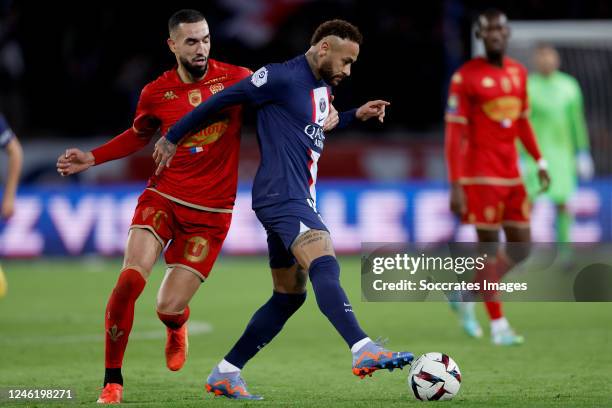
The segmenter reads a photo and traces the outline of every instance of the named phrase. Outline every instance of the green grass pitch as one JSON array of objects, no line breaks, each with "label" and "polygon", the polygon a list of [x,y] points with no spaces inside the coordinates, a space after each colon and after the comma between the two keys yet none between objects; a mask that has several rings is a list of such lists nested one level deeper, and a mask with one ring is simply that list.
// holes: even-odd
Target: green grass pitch
[{"label": "green grass pitch", "polygon": [[[282,333],[250,362],[243,372],[251,391],[266,396],[263,402],[240,402],[214,398],[203,391],[204,380],[213,366],[220,360],[238,338],[251,315],[271,294],[271,282],[265,258],[224,258],[218,262],[212,274],[192,302],[189,360],[180,372],[170,372],[165,368],[164,352],[165,332],[155,313],[155,296],[164,270],[159,263],[137,305],[135,322],[124,362],[125,404],[134,407],[270,406],[279,407],[367,407],[420,406],[410,393],[406,381],[407,371],[380,371],[362,381],[351,373],[351,357],[347,347],[318,309],[312,292],[303,308],[288,322]],[[612,395],[612,303],[507,303],[505,309],[513,325],[527,337],[523,347],[502,348],[491,345],[488,337],[478,341],[466,338],[446,303],[362,303],[359,294],[359,258],[341,258],[342,281],[362,325],[371,337],[382,336],[390,338],[389,349],[413,351],[417,355],[430,351],[442,351],[455,358],[462,372],[463,382],[459,395],[452,402],[440,402],[445,406],[476,407],[610,407]],[[0,387],[35,388],[73,388],[76,392],[76,401],[69,404],[0,401],[0,406],[93,406],[100,390],[103,373],[103,315],[107,298],[115,282],[120,265],[118,260],[81,259],[71,260],[5,261],[3,265],[9,284],[8,296],[0,300]],[[478,307],[480,321],[485,322],[483,307]]]}]

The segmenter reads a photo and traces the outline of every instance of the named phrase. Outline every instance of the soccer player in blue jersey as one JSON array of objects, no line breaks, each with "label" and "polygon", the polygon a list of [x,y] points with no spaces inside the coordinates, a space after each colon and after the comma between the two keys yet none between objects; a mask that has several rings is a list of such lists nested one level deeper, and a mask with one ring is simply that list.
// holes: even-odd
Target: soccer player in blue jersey
[{"label": "soccer player in blue jersey", "polygon": [[[0,212],[0,223],[9,218],[14,214],[16,192],[23,161],[23,150],[17,138],[1,113],[0,115],[0,149],[5,150],[8,156],[8,169],[7,178],[1,201]],[[0,298],[6,294],[8,287],[4,272],[0,266]]]},{"label": "soccer player in blue jersey", "polygon": [[249,360],[278,334],[287,320],[305,302],[307,277],[311,280],[318,306],[346,342],[353,354],[353,373],[362,378],[381,368],[402,367],[412,361],[413,355],[408,352],[390,352],[371,340],[358,324],[349,301],[339,282],[340,267],[336,259],[330,235],[317,210],[315,186],[317,174],[317,162],[322,152],[325,138],[324,125],[329,114],[338,115],[333,122],[341,129],[356,119],[363,121],[377,117],[382,123],[388,102],[380,100],[371,101],[358,108],[337,114],[331,106],[331,88],[350,75],[352,65],[357,59],[362,36],[356,27],[344,20],[331,20],[320,25],[312,36],[310,48],[306,53],[286,62],[266,65],[249,77],[210,98],[179,121],[157,142],[154,154],[159,172],[170,166],[178,141],[193,130],[212,114],[230,105],[252,103],[257,108],[257,134],[261,152],[261,162],[253,184],[253,209],[267,232],[270,264],[274,287],[273,295],[253,316],[241,338],[208,377],[206,387],[208,391],[231,398],[262,399],[249,393],[239,372]]}]

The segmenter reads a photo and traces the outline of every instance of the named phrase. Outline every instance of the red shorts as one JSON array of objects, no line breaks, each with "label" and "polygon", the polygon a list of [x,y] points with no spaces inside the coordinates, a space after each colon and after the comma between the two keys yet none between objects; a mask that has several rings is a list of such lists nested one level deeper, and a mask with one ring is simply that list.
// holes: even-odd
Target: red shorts
[{"label": "red shorts", "polygon": [[163,247],[170,241],[164,255],[168,267],[179,266],[193,272],[203,280],[207,278],[220,251],[230,226],[232,214],[211,212],[191,208],[168,199],[153,191],[145,190],[139,199],[130,228],[140,228],[148,230],[157,238]]},{"label": "red shorts", "polygon": [[462,222],[468,224],[474,224],[477,228],[490,229],[497,229],[504,226],[529,227],[530,213],[530,203],[524,185],[520,184],[512,186],[486,185],[477,184],[462,185],[465,196],[467,210],[462,218]]}]

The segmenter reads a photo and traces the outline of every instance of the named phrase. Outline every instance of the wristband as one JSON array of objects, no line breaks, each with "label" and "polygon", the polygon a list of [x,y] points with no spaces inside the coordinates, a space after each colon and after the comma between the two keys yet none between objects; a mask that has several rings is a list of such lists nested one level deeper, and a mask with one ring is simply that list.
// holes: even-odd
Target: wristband
[{"label": "wristband", "polygon": [[547,161],[543,158],[540,158],[537,162],[538,169],[541,170],[546,170],[548,169],[548,165]]}]

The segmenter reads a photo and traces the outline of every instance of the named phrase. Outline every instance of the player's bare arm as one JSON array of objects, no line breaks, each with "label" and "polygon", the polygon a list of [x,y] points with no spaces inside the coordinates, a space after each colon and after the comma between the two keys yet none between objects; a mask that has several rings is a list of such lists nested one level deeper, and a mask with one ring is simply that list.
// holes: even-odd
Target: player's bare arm
[{"label": "player's bare arm", "polygon": [[459,182],[451,182],[450,201],[450,209],[456,216],[461,217],[465,213],[466,209],[465,195],[464,194],[463,189]]},{"label": "player's bare arm", "polygon": [[162,172],[164,167],[169,167],[172,159],[176,152],[177,146],[169,141],[165,137],[161,137],[155,144],[155,150],[153,154],[154,159],[156,164],[156,175],[158,175]]},{"label": "player's bare arm", "polygon": [[91,151],[85,152],[77,148],[69,148],[61,155],[58,158],[56,166],[58,173],[62,176],[68,176],[82,172],[92,167],[95,163],[95,159]]}]

